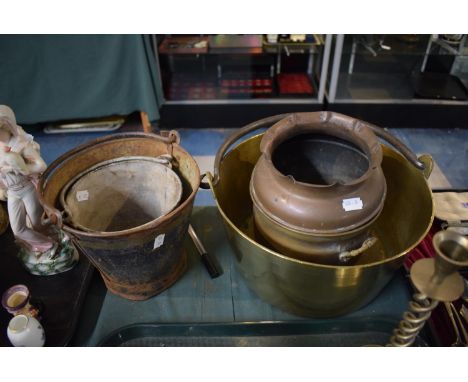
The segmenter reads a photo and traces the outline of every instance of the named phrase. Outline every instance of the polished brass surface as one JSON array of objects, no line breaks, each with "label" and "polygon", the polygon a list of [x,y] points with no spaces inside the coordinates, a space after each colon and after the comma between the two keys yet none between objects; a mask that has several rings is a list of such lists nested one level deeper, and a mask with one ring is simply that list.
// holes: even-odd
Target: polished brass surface
[{"label": "polished brass surface", "polygon": [[403,313],[403,317],[398,326],[393,332],[393,334],[387,346],[404,347],[411,346],[415,341],[419,333],[431,315],[432,311],[438,306],[439,301],[430,299],[422,293],[415,293],[413,296],[413,300],[409,304],[409,309]]},{"label": "polished brass surface", "polygon": [[463,279],[456,271],[448,274],[438,274],[436,271],[436,260],[432,259],[422,259],[413,264],[411,271],[411,279],[416,288],[429,297],[436,300],[446,302],[453,301],[460,297],[464,289]]},{"label": "polished brass surface", "polygon": [[[464,324],[458,312],[453,303],[449,303],[445,302],[444,304],[450,319],[454,332],[456,336],[456,339],[452,346],[468,346],[468,333],[465,328]],[[461,339],[463,335],[463,340]]]},{"label": "polished brass surface", "polygon": [[260,155],[259,145],[263,134],[259,134],[235,146],[219,163],[219,181],[213,185],[211,174],[206,177],[210,183],[220,212],[224,220],[227,233],[236,255],[236,265],[251,289],[268,302],[294,314],[312,317],[330,317],[345,314],[360,308],[375,298],[392,277],[394,273],[403,263],[404,255],[417,245],[427,233],[433,221],[433,204],[431,192],[423,173],[394,150],[382,145],[383,155],[382,167],[387,183],[387,196],[382,212],[371,228],[378,240],[372,248],[361,255],[355,264],[346,266],[321,265],[291,258],[273,250],[255,229],[253,218],[253,209],[249,191],[249,183],[252,171]]},{"label": "polished brass surface", "polygon": [[420,163],[422,163],[424,165],[423,169],[423,173],[426,178],[427,179],[428,179],[433,170],[434,164],[433,158],[428,154],[422,154],[418,159]]},{"label": "polished brass surface", "polygon": [[411,268],[411,280],[416,288],[430,298],[440,301],[449,302],[456,300],[463,294],[464,288],[464,282],[462,276],[458,274],[458,269],[468,266],[468,238],[451,231],[441,231],[436,233],[433,239],[433,243],[436,254],[435,258],[418,260]]},{"label": "polished brass surface", "polygon": [[403,318],[390,340],[389,346],[410,346],[413,342],[440,301],[444,302],[457,336],[457,342],[453,345],[462,345],[456,323],[449,303],[462,296],[464,289],[464,282],[462,276],[458,274],[458,269],[468,266],[468,238],[450,231],[438,231],[433,238],[433,245],[436,252],[435,258],[421,259],[414,263],[410,271],[410,277],[413,284],[419,292],[414,295],[408,310],[403,314]]}]

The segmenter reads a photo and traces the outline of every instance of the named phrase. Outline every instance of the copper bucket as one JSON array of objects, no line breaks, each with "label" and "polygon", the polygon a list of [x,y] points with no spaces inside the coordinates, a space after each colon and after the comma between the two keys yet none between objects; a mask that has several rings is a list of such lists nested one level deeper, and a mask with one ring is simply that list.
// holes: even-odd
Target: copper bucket
[{"label": "copper bucket", "polygon": [[432,158],[426,154],[418,158],[404,145],[382,129],[373,126],[376,135],[386,140],[396,147],[400,153],[386,145],[382,145],[383,158],[382,167],[387,185],[387,193],[383,210],[371,227],[378,239],[377,243],[361,255],[354,265],[326,265],[300,260],[275,251],[259,234],[254,225],[252,200],[248,189],[252,172],[260,156],[260,144],[263,134],[258,134],[236,145],[226,154],[231,145],[248,133],[261,128],[270,127],[288,115],[279,115],[255,122],[243,128],[225,141],[218,151],[215,162],[214,174],[207,173],[207,179],[224,222],[228,237],[236,255],[236,265],[250,288],[266,301],[290,313],[311,317],[330,317],[342,315],[361,308],[375,298],[391,279],[398,268],[403,264],[404,256],[424,238],[431,226],[434,214],[432,196],[427,180],[432,168]]},{"label": "copper bucket", "polygon": [[[167,137],[150,134],[135,133],[117,134],[98,139],[78,147],[61,156],[50,165],[41,177],[38,187],[40,201],[49,219],[69,234],[75,244],[99,270],[108,289],[113,293],[132,300],[144,300],[165,290],[180,278],[186,269],[186,256],[183,250],[184,238],[187,232],[194,199],[200,183],[199,169],[194,158],[180,146],[178,134],[172,131]],[[143,198],[158,190],[153,178],[157,174],[154,159],[170,155],[172,159],[172,169],[180,179],[182,187],[181,201],[174,207],[178,200],[176,195],[170,206],[149,206],[148,203],[157,204],[155,197],[142,202],[130,199]],[[89,190],[73,189],[74,185],[95,184],[100,192],[96,194],[96,202],[82,210],[68,202],[69,211],[74,214],[75,222],[67,220],[59,199],[78,197],[91,198],[93,193],[79,194]],[[108,179],[100,173],[104,168],[116,173],[122,171],[123,175]],[[126,175],[139,183],[132,186],[122,178]],[[128,202],[134,207],[133,211],[122,207]],[[100,214],[99,208],[110,209]],[[115,186],[119,190],[105,190]],[[68,187],[75,193],[67,194]],[[118,194],[121,190],[124,195],[121,199]],[[84,175],[94,174],[96,179]],[[92,220],[94,211],[97,219]],[[102,184],[96,184],[102,178]],[[119,219],[113,219],[119,214]]]}]

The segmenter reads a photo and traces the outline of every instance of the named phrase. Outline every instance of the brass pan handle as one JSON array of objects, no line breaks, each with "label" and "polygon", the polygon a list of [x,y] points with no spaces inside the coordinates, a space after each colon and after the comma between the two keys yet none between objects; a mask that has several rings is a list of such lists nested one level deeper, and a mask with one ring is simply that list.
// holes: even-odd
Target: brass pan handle
[{"label": "brass pan handle", "polygon": [[[241,128],[228,137],[220,147],[217,152],[215,159],[214,165],[213,182],[212,180],[213,186],[217,184],[219,180],[219,168],[222,160],[225,154],[229,147],[239,139],[251,132],[263,128],[268,127],[277,122],[285,118],[291,114],[281,114],[262,119],[251,123]],[[204,184],[201,188],[205,188]],[[209,186],[205,187],[209,189]]]},{"label": "brass pan handle", "polygon": [[401,141],[393,135],[388,132],[382,128],[372,124],[366,123],[367,126],[372,129],[375,134],[380,138],[391,144],[393,146],[414,166],[419,170],[424,171],[426,167],[424,163]]},{"label": "brass pan handle", "polygon": [[[265,118],[251,123],[240,129],[227,138],[217,151],[214,164],[213,180],[213,184],[215,187],[219,180],[219,169],[224,156],[229,147],[239,139],[251,132],[263,128],[268,127],[291,115],[290,112],[286,114],[281,114]],[[431,169],[427,169],[426,162],[428,161],[421,161],[404,143],[384,129],[369,123],[362,121],[358,121],[367,126],[380,138],[384,140],[396,148],[413,166],[422,171],[423,171],[427,179]],[[324,118],[339,115],[338,113],[328,112],[320,112],[324,114]],[[205,189],[209,188],[208,184],[201,183],[200,187]]]}]

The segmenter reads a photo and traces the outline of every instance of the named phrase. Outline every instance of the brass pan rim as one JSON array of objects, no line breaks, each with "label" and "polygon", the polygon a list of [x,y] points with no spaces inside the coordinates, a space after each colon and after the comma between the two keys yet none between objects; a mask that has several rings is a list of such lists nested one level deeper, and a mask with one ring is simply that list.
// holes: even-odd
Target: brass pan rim
[{"label": "brass pan rim", "polygon": [[[218,209],[223,218],[237,234],[252,244],[260,248],[265,255],[267,253],[286,261],[309,267],[328,269],[332,270],[343,269],[352,269],[356,270],[365,269],[392,262],[393,261],[404,256],[416,247],[424,238],[429,232],[432,226],[434,219],[434,202],[432,192],[430,192],[431,206],[432,210],[429,223],[424,231],[416,241],[409,247],[403,251],[391,257],[375,262],[365,264],[353,265],[329,265],[310,262],[296,259],[279,253],[269,248],[262,245],[254,240],[238,228],[228,217],[221,207],[220,203],[218,201],[214,185],[213,184],[213,175],[209,172],[207,172],[207,179],[214,197],[215,202]],[[400,161],[404,161],[406,159],[402,155],[391,148],[381,143],[384,154],[391,156]],[[265,133],[260,133],[252,136],[248,139],[241,142],[234,146],[230,151],[231,152],[238,148],[242,144],[263,135]],[[424,179],[429,190],[430,188],[425,177]]]}]

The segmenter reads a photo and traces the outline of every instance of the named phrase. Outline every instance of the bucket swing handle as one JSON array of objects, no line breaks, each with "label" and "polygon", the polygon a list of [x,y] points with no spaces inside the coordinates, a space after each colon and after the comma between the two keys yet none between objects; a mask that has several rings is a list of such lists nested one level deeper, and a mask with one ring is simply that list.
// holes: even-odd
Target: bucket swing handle
[{"label": "bucket swing handle", "polygon": [[[253,122],[238,130],[228,137],[220,147],[217,152],[214,163],[213,179],[212,183],[215,187],[219,180],[219,168],[224,157],[229,148],[238,140],[248,134],[256,130],[269,127],[292,114],[281,114],[269,117]],[[356,122],[364,124],[370,128],[377,136],[393,146],[414,166],[423,172],[424,176],[428,179],[433,167],[433,160],[429,154],[424,154],[418,157],[402,142],[397,138],[387,131],[375,125],[365,122],[356,120]],[[339,115],[338,113],[328,112],[322,112],[324,120]],[[200,187],[203,189],[209,189],[209,185],[205,182],[201,182]],[[205,174],[203,174],[202,179],[204,178]]]},{"label": "bucket swing handle", "polygon": [[423,172],[424,175],[427,179],[432,171],[433,167],[433,161],[432,157],[428,154],[423,154],[418,157],[400,140],[386,130],[382,128],[372,124],[366,123],[367,126],[370,127],[377,136],[393,146],[415,167]]},{"label": "bucket swing handle", "polygon": [[[238,140],[248,134],[256,130],[269,127],[275,123],[287,117],[290,114],[281,114],[262,119],[251,123],[233,133],[232,135],[227,138],[218,150],[215,159],[214,166],[214,170],[212,178],[212,182],[213,186],[216,186],[219,180],[219,168],[223,158],[229,148],[233,144]],[[205,189],[209,189],[210,187],[208,183],[202,182],[200,184],[200,188]],[[203,179],[206,174],[203,174],[201,178]]]},{"label": "bucket swing handle", "polygon": [[168,147],[168,153],[172,158],[173,154],[173,144],[175,144],[179,145],[180,143],[180,136],[178,132],[174,130],[162,130],[160,131],[160,135],[158,138],[167,143]]}]

